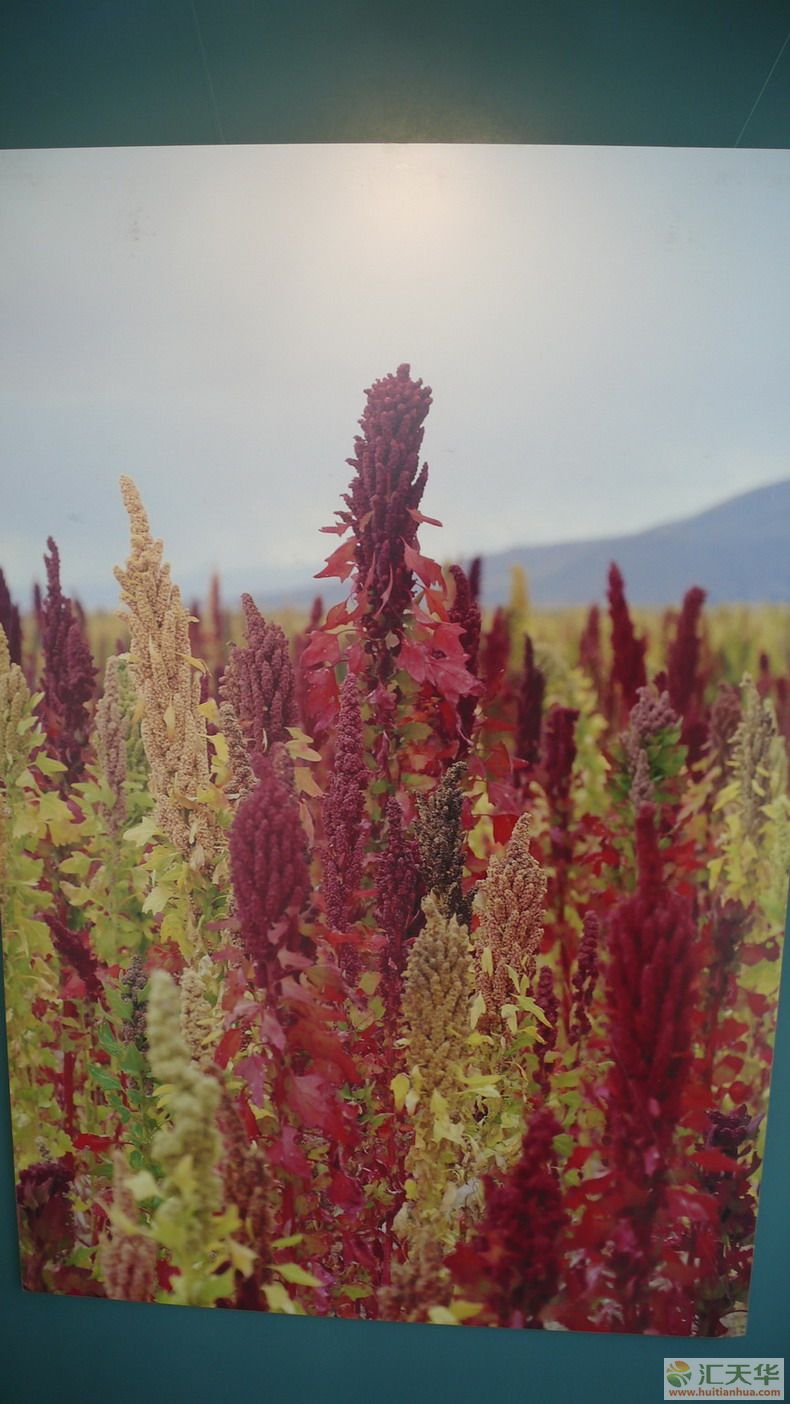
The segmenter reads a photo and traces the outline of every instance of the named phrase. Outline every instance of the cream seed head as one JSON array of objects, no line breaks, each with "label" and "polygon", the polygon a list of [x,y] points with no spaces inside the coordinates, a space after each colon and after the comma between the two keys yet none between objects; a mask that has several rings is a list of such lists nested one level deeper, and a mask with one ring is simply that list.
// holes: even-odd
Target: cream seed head
[{"label": "cream seed head", "polygon": [[530,981],[534,975],[537,955],[542,937],[547,881],[545,874],[529,850],[531,816],[524,814],[519,817],[504,851],[491,859],[486,878],[480,888],[481,917],[476,936],[477,984],[486,1006],[486,1020],[495,1023],[500,1017],[500,1011],[513,989],[507,966],[523,973]]},{"label": "cream seed head", "polygon": [[121,588],[131,636],[131,667],[144,710],[140,730],[149,766],[157,820],[174,845],[198,867],[214,858],[221,839],[216,816],[196,799],[199,792],[208,785],[210,777],[205,719],[200,712],[200,680],[191,660],[187,614],[177,586],[172,583],[169,566],[162,561],[163,543],[152,538],[149,523],[137,488],[129,477],[121,478],[121,493],[130,519],[131,548],[125,569],[116,567],[115,574]]}]

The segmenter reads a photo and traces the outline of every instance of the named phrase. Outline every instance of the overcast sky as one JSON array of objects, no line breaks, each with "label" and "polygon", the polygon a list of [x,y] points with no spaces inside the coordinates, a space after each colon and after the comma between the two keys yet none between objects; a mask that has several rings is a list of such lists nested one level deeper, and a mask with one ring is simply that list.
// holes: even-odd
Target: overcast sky
[{"label": "overcast sky", "polygon": [[422,528],[423,545],[441,559],[539,542],[636,530],[701,509],[744,490],[789,476],[790,153],[603,148],[395,145],[72,150],[0,153],[0,289],[2,312],[0,559],[16,592],[25,597],[50,532],[61,546],[65,584],[91,602],[116,599],[111,565],[125,557],[128,537],[116,481],[122,471],[135,477],[177,577],[189,591],[215,567],[254,588],[316,571],[334,539],[316,534],[337,506],[366,385],[404,361],[435,390],[423,448],[431,470],[423,506],[445,529]]}]

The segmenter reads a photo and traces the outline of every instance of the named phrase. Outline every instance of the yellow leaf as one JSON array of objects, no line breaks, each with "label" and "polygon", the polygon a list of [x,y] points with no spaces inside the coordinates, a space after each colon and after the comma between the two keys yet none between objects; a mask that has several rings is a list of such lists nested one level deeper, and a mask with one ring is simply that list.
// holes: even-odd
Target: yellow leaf
[{"label": "yellow leaf", "polygon": [[485,1000],[481,993],[477,993],[470,1007],[470,1023],[473,1031],[476,1027],[480,1018],[485,1011]]},{"label": "yellow leaf", "polygon": [[396,1111],[400,1111],[404,1107],[407,1095],[411,1086],[409,1077],[404,1073],[401,1072],[394,1076],[390,1083],[390,1087],[393,1093]]},{"label": "yellow leaf", "polygon": [[551,1027],[551,1024],[540,1005],[535,1002],[532,998],[525,996],[521,996],[519,1002],[522,1008],[531,1013],[546,1027]]},{"label": "yellow leaf", "polygon": [[448,1110],[448,1104],[446,1099],[438,1089],[434,1089],[430,1101],[430,1110],[436,1116],[442,1117],[446,1115]]},{"label": "yellow leaf", "polygon": [[232,1238],[228,1242],[229,1254],[233,1267],[245,1277],[249,1277],[253,1269],[257,1255],[254,1250]]},{"label": "yellow leaf", "polygon": [[448,1325],[455,1326],[459,1325],[458,1319],[445,1306],[433,1306],[429,1308],[428,1314],[430,1322],[434,1324]]},{"label": "yellow leaf", "polygon": [[187,1195],[191,1194],[196,1184],[194,1169],[194,1163],[192,1153],[187,1153],[181,1158],[171,1173],[171,1179],[178,1189]]},{"label": "yellow leaf", "polygon": [[479,1314],[482,1309],[482,1304],[462,1299],[458,1299],[451,1302],[449,1309],[456,1321],[460,1323],[465,1321]]},{"label": "yellow leaf", "polygon": [[286,1281],[293,1284],[316,1288],[322,1287],[322,1282],[316,1276],[295,1263],[273,1263],[272,1268]]},{"label": "yellow leaf", "polygon": [[227,740],[222,732],[218,731],[213,735],[212,740],[214,751],[218,761],[223,765],[227,765],[229,758],[229,753]]},{"label": "yellow leaf", "polygon": [[483,949],[481,957],[481,967],[484,972],[489,975],[493,975],[493,956],[491,947],[486,945]]},{"label": "yellow leaf", "polygon": [[150,1198],[159,1196],[160,1192],[159,1187],[150,1172],[143,1170],[127,1179],[126,1184],[137,1202]]},{"label": "yellow leaf", "polygon": [[286,743],[286,750],[292,759],[317,762],[321,760],[321,755],[312,746],[311,738],[302,730],[296,727],[288,727],[292,739]]},{"label": "yellow leaf", "polygon": [[413,1178],[409,1178],[405,1181],[404,1188],[406,1199],[413,1202],[418,1199],[418,1189],[416,1181]]},{"label": "yellow leaf", "polygon": [[297,791],[302,794],[306,794],[312,797],[321,796],[323,791],[315,779],[312,773],[307,766],[294,766],[294,779]]},{"label": "yellow leaf", "polygon": [[380,972],[372,971],[366,971],[361,977],[359,983],[365,994],[371,996],[376,992],[381,980],[381,976]]},{"label": "yellow leaf", "polygon": [[147,1238],[152,1236],[143,1224],[133,1220],[115,1205],[107,1206],[108,1217],[113,1226],[119,1233]]},{"label": "yellow leaf", "polygon": [[291,1298],[282,1283],[264,1284],[263,1290],[266,1296],[268,1308],[272,1313],[289,1314],[303,1314],[299,1306]]},{"label": "yellow leaf", "polygon": [[156,884],[147,895],[142,905],[143,912],[153,915],[159,915],[164,909],[168,899],[168,894],[164,888]]},{"label": "yellow leaf", "polygon": [[173,704],[171,700],[168,704],[163,714],[163,719],[169,739],[173,739],[175,735],[176,718]]}]

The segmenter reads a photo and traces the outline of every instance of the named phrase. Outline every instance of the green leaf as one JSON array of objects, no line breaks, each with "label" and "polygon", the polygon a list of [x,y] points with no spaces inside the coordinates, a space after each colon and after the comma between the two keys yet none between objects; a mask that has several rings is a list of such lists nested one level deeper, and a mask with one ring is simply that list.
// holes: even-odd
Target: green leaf
[{"label": "green leaf", "polygon": [[121,1084],[118,1077],[99,1066],[90,1063],[89,1068],[89,1073],[92,1079],[105,1091],[113,1091],[117,1092],[121,1090]]}]

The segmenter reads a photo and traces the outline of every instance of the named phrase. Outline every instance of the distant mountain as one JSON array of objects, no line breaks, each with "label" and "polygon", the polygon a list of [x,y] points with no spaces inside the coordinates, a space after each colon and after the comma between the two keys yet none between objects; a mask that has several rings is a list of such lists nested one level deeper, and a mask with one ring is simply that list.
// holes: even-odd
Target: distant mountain
[{"label": "distant mountain", "polygon": [[[790,478],[736,497],[692,517],[630,535],[546,545],[517,547],[483,557],[483,602],[489,606],[508,601],[511,567],[518,563],[526,569],[531,600],[539,606],[575,605],[604,600],[609,563],[615,559],[623,573],[629,600],[636,605],[661,606],[679,601],[692,584],[703,586],[711,602],[790,602]],[[243,589],[249,589],[262,609],[307,608],[319,593],[327,606],[346,595],[348,587],[333,580],[311,580],[308,571],[295,566],[256,582],[253,572],[232,567],[220,575],[224,600],[235,600]],[[184,599],[201,598],[205,593],[207,576],[196,574],[183,589]]]},{"label": "distant mountain", "polygon": [[790,478],[778,483],[745,493],[692,517],[631,535],[539,546],[518,547],[483,558],[483,599],[489,605],[507,601],[511,566],[518,564],[526,569],[531,599],[541,606],[581,604],[604,598],[609,564],[615,559],[624,575],[629,601],[646,607],[677,602],[692,584],[703,586],[711,602],[790,602]]}]

